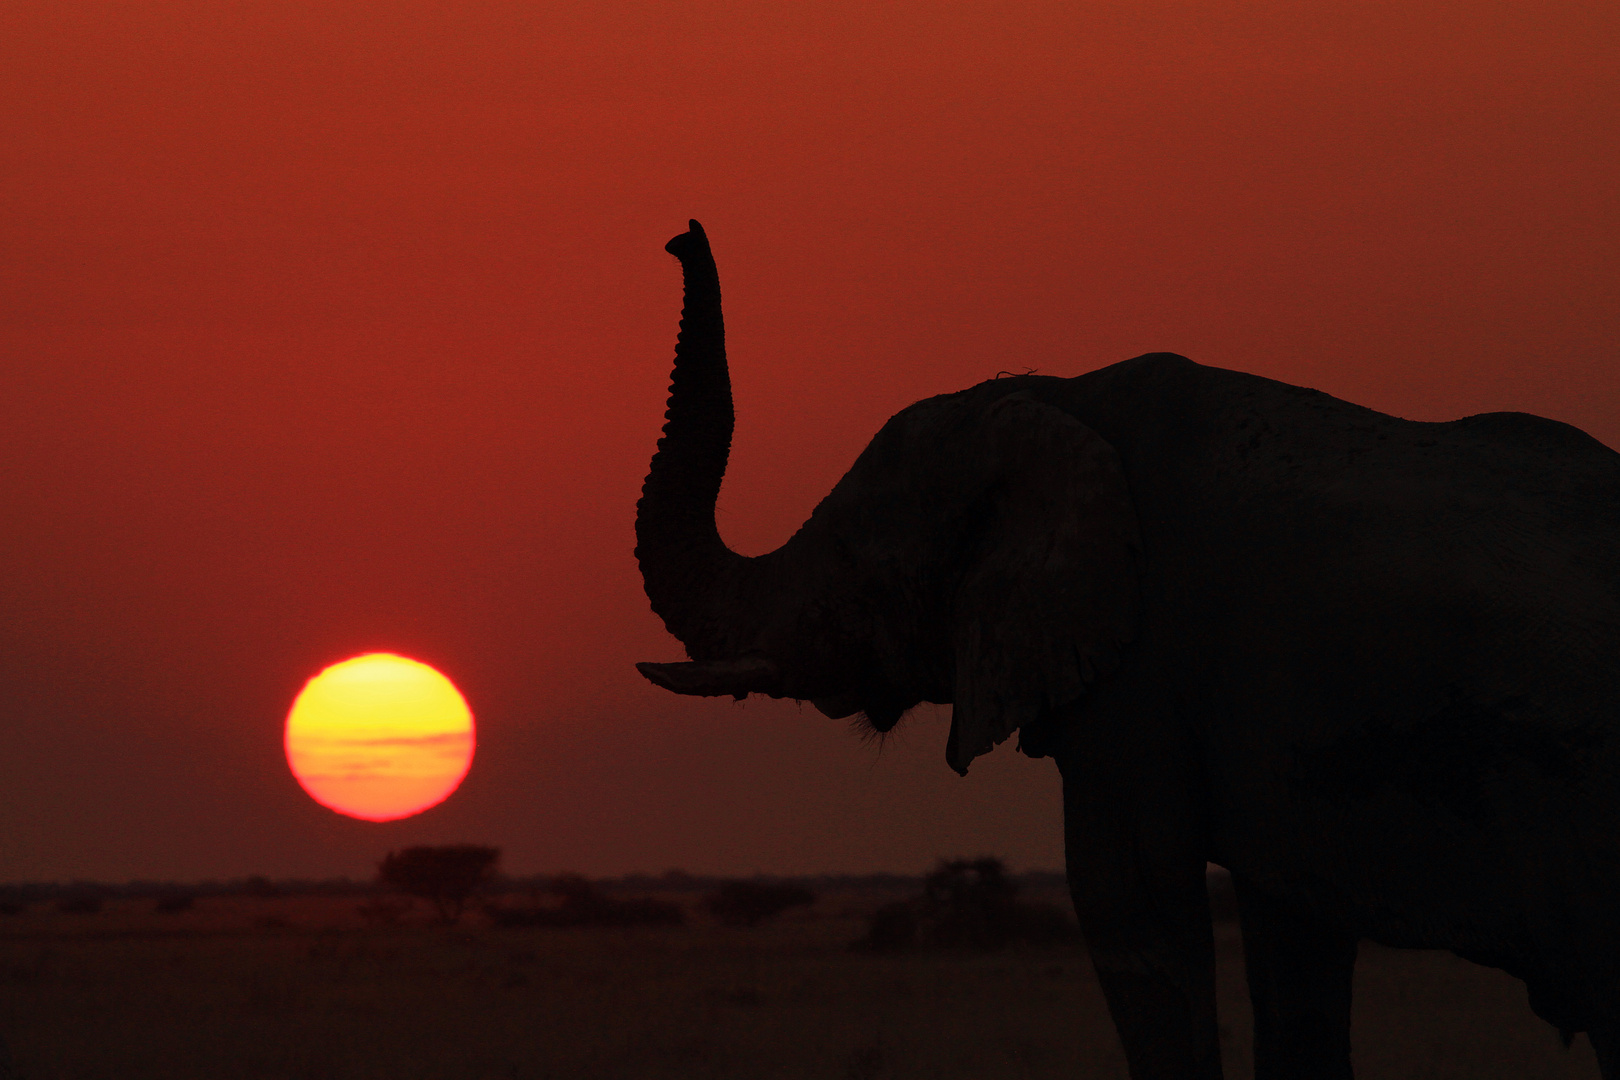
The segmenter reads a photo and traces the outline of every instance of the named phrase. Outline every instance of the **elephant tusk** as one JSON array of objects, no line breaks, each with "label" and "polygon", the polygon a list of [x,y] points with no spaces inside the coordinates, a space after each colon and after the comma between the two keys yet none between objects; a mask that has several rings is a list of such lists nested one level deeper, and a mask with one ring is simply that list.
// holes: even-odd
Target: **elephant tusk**
[{"label": "elephant tusk", "polygon": [[730,660],[671,663],[636,663],[637,670],[650,681],[664,689],[685,695],[704,696],[721,696],[730,695],[740,701],[752,692],[780,697],[781,673],[775,663],[763,657],[746,657]]}]

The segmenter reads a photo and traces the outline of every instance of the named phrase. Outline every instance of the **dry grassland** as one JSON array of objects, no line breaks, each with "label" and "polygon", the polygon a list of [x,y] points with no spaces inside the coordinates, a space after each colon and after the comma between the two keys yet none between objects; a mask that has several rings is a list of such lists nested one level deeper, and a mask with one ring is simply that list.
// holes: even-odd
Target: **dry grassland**
[{"label": "dry grassland", "polygon": [[[727,930],[692,910],[689,926],[665,929],[496,929],[475,923],[450,929],[420,923],[368,929],[350,898],[206,898],[179,915],[154,914],[151,900],[114,902],[98,915],[74,915],[41,908],[0,920],[0,1023],[25,1080],[484,1080],[704,1078],[828,1078],[832,1080],[1126,1077],[1125,1066],[1086,955],[1079,947],[878,956],[849,951],[872,910],[893,895],[831,895],[760,928]],[[1529,1010],[1518,982],[1443,954],[1398,952],[1364,945],[1356,983],[1355,1048],[1358,1078],[1596,1080],[1596,1067],[1584,1036],[1568,1051]],[[1236,926],[1220,925],[1221,1009],[1228,1078],[1248,1078],[1248,1022]]]}]

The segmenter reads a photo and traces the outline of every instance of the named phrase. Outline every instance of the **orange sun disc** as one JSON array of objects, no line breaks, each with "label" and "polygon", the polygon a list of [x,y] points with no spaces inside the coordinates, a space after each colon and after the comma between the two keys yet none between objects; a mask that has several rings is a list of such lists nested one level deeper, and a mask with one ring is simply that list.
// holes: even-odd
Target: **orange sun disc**
[{"label": "orange sun disc", "polygon": [[370,821],[387,821],[414,815],[442,802],[458,787],[470,767],[475,745],[472,715],[463,697],[447,678],[428,665],[390,653],[372,653],[334,664],[310,679],[293,703],[286,722],[285,749],[290,768],[304,790],[318,803],[346,815]]}]

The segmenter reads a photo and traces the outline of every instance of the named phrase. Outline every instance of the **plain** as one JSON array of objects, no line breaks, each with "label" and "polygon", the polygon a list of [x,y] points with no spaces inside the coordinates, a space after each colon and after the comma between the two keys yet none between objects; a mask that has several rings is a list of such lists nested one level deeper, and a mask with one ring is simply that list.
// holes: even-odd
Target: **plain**
[{"label": "plain", "polygon": [[[650,929],[497,929],[475,916],[451,928],[430,925],[425,905],[394,926],[366,926],[354,897],[204,897],[183,913],[158,914],[151,899],[114,900],[96,914],[72,914],[42,904],[0,920],[0,1022],[25,1080],[273,1080],[600,1080],[660,1078],[1109,1078],[1125,1078],[1124,1062],[1088,957],[1079,945],[977,952],[919,949],[881,956],[850,949],[876,908],[897,898],[896,892],[823,893],[816,903],[752,929],[725,928],[708,919],[691,894],[668,896],[688,906],[687,926]],[[1586,1080],[1598,1074],[1584,1035],[1569,1050],[1525,1007],[1522,983],[1443,953],[1398,951],[1364,944],[1355,977],[1354,1061],[1361,1078]],[[1227,1078],[1249,1078],[1249,1021],[1238,927],[1217,922],[1222,1040]]]}]

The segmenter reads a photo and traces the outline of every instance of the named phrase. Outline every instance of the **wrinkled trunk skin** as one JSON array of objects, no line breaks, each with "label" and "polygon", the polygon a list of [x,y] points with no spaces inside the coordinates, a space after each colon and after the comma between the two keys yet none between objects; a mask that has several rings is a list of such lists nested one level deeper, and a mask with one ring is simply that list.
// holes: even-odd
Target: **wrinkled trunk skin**
[{"label": "wrinkled trunk skin", "polygon": [[636,509],[637,557],[652,608],[694,660],[719,659],[744,651],[743,628],[735,625],[753,568],[752,561],[729,550],[718,534],[714,509],[728,459],[734,420],[717,271],[706,236],[697,221],[691,221],[690,231],[673,238],[665,248],[682,262],[684,282],[684,304],[664,428]]}]

